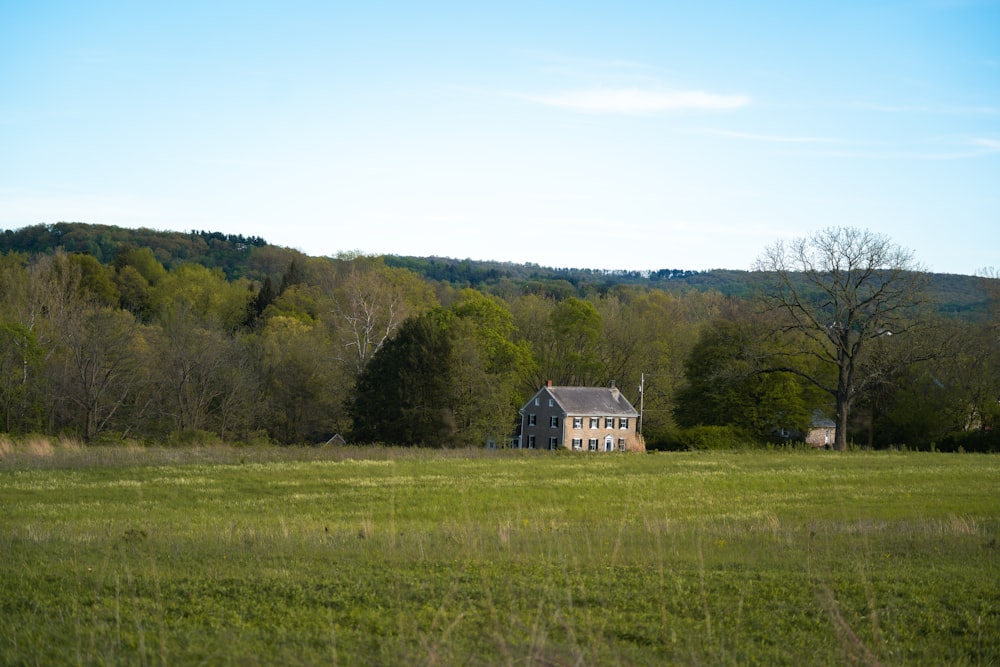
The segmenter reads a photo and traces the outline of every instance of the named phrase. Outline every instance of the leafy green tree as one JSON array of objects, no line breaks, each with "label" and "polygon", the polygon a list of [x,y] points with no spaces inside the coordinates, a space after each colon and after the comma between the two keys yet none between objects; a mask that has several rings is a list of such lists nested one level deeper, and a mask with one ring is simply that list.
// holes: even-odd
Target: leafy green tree
[{"label": "leafy green tree", "polygon": [[20,432],[38,429],[43,410],[40,400],[40,382],[43,370],[44,352],[31,331],[18,323],[0,323],[0,407],[3,419],[3,432]]},{"label": "leafy green tree", "polygon": [[181,264],[168,272],[153,287],[151,293],[151,307],[158,316],[165,317],[171,312],[177,310],[184,312],[202,322],[215,322],[226,331],[234,331],[245,322],[249,302],[253,297],[249,284],[242,280],[229,282],[220,269],[211,269],[195,264]]},{"label": "leafy green tree", "polygon": [[[273,302],[266,310],[264,314],[265,319],[277,315],[295,318],[311,325],[318,323],[325,324],[330,311],[333,307],[331,299],[317,286],[302,284],[296,284],[275,297]],[[329,336],[330,330],[327,326],[326,331]]]},{"label": "leafy green tree", "polygon": [[877,404],[872,407],[872,444],[884,446],[893,445],[922,448],[941,442],[951,434],[993,431],[1000,426],[1000,339],[996,325],[989,321],[974,323],[948,321],[924,332],[918,345],[934,347],[938,352],[930,359],[903,369],[877,396]]},{"label": "leafy green tree", "polygon": [[113,279],[120,297],[120,306],[133,314],[141,321],[149,321],[152,315],[151,308],[151,289],[160,279],[166,275],[166,271],[156,258],[150,248],[139,248],[126,244],[119,248],[113,263]]},{"label": "leafy green tree", "polygon": [[574,297],[570,297],[558,303],[551,313],[548,359],[552,364],[553,378],[563,384],[582,385],[601,383],[606,370],[597,352],[598,342],[602,332],[602,318],[593,303]]},{"label": "leafy green tree", "polygon": [[102,265],[91,255],[76,253],[68,256],[68,261],[77,267],[80,277],[79,288],[84,298],[108,307],[118,307],[120,295],[117,287],[112,279],[112,275],[108,268]]},{"label": "leafy green tree", "polygon": [[11,253],[4,255],[0,255],[0,322],[15,322],[30,330],[29,309],[29,273],[27,256],[16,253]]},{"label": "leafy green tree", "polygon": [[261,363],[262,385],[265,394],[269,427],[272,437],[283,443],[314,443],[331,437],[339,424],[340,407],[333,389],[345,380],[338,373],[330,353],[330,343],[320,326],[292,317],[277,315],[268,319],[261,336],[263,358]]},{"label": "leafy green tree", "polygon": [[682,427],[707,426],[735,426],[765,438],[775,430],[794,429],[804,433],[809,424],[809,411],[805,403],[801,386],[788,374],[759,374],[753,359],[759,338],[748,324],[718,320],[709,325],[685,363],[687,383],[677,394],[674,420]]},{"label": "leafy green tree", "polygon": [[115,273],[115,283],[120,296],[120,306],[141,320],[148,321],[150,314],[150,284],[134,266],[124,266]]},{"label": "leafy green tree", "polygon": [[130,244],[124,244],[117,251],[113,264],[115,271],[120,272],[127,267],[131,267],[143,277],[148,285],[154,285],[166,275],[166,270],[156,257],[152,249],[148,247],[136,247]]},{"label": "leafy green tree", "polygon": [[471,289],[466,289],[459,292],[449,311],[454,317],[446,319],[453,343],[452,405],[457,427],[456,438],[469,445],[480,445],[491,439],[501,443],[511,434],[517,411],[524,398],[520,389],[533,372],[534,362],[526,342],[515,342],[515,326],[510,311],[502,301]]},{"label": "leafy green tree", "polygon": [[[676,392],[684,382],[685,372],[684,363],[697,343],[701,331],[711,320],[722,316],[722,296],[715,292],[690,292],[678,295],[659,290],[652,290],[635,298],[630,302],[626,316],[637,330],[640,342],[637,356],[642,376],[643,392],[641,400],[643,411],[641,426],[643,435],[648,441],[664,441],[675,426],[673,419]],[[633,386],[636,378],[625,375],[627,386]]]},{"label": "leafy green tree", "polygon": [[[532,383],[536,388],[549,380],[561,385],[586,385],[604,384],[609,379],[598,349],[602,328],[601,316],[594,304],[576,297],[570,297],[555,303],[546,311],[545,306],[552,303],[540,297],[532,297],[528,303],[533,307],[533,311],[522,310],[522,314],[530,314],[536,321],[522,323],[523,330],[532,344],[538,370]],[[545,319],[540,322],[538,316],[545,314]]]}]

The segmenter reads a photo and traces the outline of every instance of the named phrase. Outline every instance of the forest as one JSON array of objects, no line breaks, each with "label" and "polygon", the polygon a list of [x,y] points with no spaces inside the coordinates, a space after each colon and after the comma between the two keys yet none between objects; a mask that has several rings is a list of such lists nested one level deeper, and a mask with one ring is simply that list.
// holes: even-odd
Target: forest
[{"label": "forest", "polygon": [[[646,272],[567,269],[441,258],[351,255],[318,258],[253,237],[206,232],[167,232],[59,222],[2,232],[0,244],[0,431],[14,437],[32,434],[80,438],[83,442],[323,444],[339,433],[349,443],[461,447],[510,442],[520,406],[544,383],[601,386],[614,381],[634,404],[643,383],[643,431],[648,449],[688,449],[733,445],[780,446],[806,430],[816,415],[837,418],[846,442],[859,447],[997,451],[1000,416],[1000,283],[996,276],[954,276],[909,272],[838,275],[837,271],[797,272],[768,255],[753,272],[666,269]],[[827,290],[868,282],[875,287],[854,305]]]}]

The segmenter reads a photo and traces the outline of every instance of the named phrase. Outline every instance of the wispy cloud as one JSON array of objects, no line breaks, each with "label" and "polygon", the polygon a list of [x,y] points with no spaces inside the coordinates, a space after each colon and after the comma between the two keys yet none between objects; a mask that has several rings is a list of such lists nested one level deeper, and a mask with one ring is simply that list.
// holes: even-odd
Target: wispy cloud
[{"label": "wispy cloud", "polygon": [[690,131],[697,133],[757,142],[774,143],[815,144],[831,144],[842,143],[839,139],[824,137],[781,135],[751,133],[712,128],[697,128]]},{"label": "wispy cloud", "polygon": [[873,111],[889,113],[912,113],[967,116],[978,115],[1000,115],[1000,107],[990,106],[920,105],[891,105],[867,103],[861,103],[856,105],[859,108]]},{"label": "wispy cloud", "polygon": [[835,151],[816,153],[818,155],[828,157],[880,160],[929,161],[947,161],[962,160],[981,157],[995,153],[1000,152],[1000,147],[994,148],[981,148],[977,150],[970,150],[947,152],[890,151]]},{"label": "wispy cloud", "polygon": [[524,99],[543,105],[562,108],[580,112],[622,114],[640,114],[675,111],[696,110],[720,111],[737,109],[750,104],[750,98],[743,95],[723,95],[699,91],[656,91],[631,88],[624,89],[618,88],[571,91],[542,95],[519,95]]},{"label": "wispy cloud", "polygon": [[986,149],[990,152],[1000,152],[1000,140],[985,138],[974,138],[971,142],[975,145]]}]

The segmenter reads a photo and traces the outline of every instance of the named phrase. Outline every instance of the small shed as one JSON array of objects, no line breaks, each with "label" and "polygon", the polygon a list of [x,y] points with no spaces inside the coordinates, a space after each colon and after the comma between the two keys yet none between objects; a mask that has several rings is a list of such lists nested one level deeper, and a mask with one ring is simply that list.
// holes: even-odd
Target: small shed
[{"label": "small shed", "polygon": [[830,449],[833,445],[836,426],[835,422],[821,412],[814,412],[812,420],[806,438],[806,443],[815,448],[821,448]]}]

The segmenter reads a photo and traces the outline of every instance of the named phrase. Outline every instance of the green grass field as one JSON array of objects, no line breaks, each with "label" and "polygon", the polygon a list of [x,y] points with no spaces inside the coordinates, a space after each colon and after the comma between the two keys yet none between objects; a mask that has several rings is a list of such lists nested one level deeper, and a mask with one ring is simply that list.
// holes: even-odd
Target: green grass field
[{"label": "green grass field", "polygon": [[757,452],[620,455],[336,449],[20,449],[7,444],[0,462],[0,665],[116,664],[133,665],[407,664],[475,665],[852,664],[1000,665],[1000,457],[983,455],[899,453]]}]

